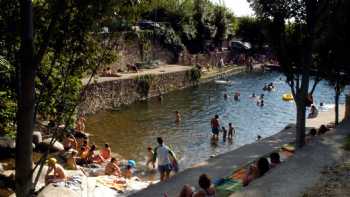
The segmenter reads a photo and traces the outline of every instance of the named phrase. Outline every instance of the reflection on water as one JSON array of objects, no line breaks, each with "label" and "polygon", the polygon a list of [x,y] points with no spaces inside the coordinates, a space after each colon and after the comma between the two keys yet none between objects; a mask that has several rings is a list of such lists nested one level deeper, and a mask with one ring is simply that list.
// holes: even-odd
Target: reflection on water
[{"label": "reflection on water", "polygon": [[[187,168],[196,163],[206,160],[211,156],[223,153],[248,143],[254,142],[258,134],[264,137],[270,136],[278,132],[289,123],[295,123],[295,106],[293,102],[284,102],[281,98],[282,94],[290,92],[290,88],[283,81],[284,77],[277,73],[255,74],[242,74],[230,77],[235,83],[229,86],[210,83],[178,91],[165,95],[160,103],[156,98],[146,102],[137,103],[114,112],[101,112],[88,118],[87,125],[87,131],[93,135],[91,141],[101,145],[105,142],[110,143],[113,151],[125,158],[135,160],[139,163],[145,163],[147,146],[156,146],[156,136],[162,136],[166,144],[173,148],[179,159],[182,169]],[[213,146],[209,140],[211,133],[210,120],[216,113],[220,116],[221,124],[228,128],[228,122],[232,122],[236,130],[236,135],[232,141],[223,142],[221,138],[218,144]],[[314,97],[316,102],[333,103],[333,91],[326,83],[320,83],[316,90]],[[265,107],[256,106],[256,100],[250,97],[253,92],[257,95],[265,93]],[[276,90],[272,92],[263,92],[261,87],[270,82],[274,82]],[[180,124],[175,123],[175,110],[181,112],[182,120]],[[233,95],[235,91],[240,91],[241,97],[240,101],[233,101]],[[229,98],[225,100],[223,94],[228,93]],[[344,102],[343,95],[340,103]]]}]

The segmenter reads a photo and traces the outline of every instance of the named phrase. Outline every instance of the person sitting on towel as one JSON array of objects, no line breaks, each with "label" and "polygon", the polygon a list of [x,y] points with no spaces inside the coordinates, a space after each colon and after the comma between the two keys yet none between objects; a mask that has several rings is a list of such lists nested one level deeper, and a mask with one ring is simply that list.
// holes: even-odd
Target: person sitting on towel
[{"label": "person sitting on towel", "polygon": [[[60,182],[61,181],[65,181],[67,177],[64,169],[61,165],[57,164],[57,160],[54,158],[49,158],[47,164],[48,162],[48,168],[47,172],[45,176],[45,183],[46,185],[50,183]],[[50,174],[53,170],[53,175],[50,175]]]},{"label": "person sitting on towel", "polygon": [[120,176],[121,174],[121,173],[120,169],[118,165],[118,160],[117,162],[116,158],[112,158],[110,162],[106,165],[105,170],[105,174],[108,175]]}]

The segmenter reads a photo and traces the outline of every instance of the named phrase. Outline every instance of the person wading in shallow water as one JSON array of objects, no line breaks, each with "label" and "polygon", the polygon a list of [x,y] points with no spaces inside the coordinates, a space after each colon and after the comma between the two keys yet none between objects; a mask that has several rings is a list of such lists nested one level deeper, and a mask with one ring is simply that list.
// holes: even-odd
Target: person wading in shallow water
[{"label": "person wading in shallow water", "polygon": [[215,116],[211,121],[211,125],[213,137],[213,139],[218,139],[220,125],[219,122],[219,117],[220,116],[216,115]]},{"label": "person wading in shallow water", "polygon": [[155,149],[154,151],[153,160],[153,166],[157,159],[158,161],[158,169],[160,173],[160,180],[163,181],[169,179],[169,176],[172,169],[172,161],[173,159],[176,163],[176,159],[174,154],[170,149],[168,146],[164,145],[163,141],[164,140],[160,137],[157,138],[158,145]]}]

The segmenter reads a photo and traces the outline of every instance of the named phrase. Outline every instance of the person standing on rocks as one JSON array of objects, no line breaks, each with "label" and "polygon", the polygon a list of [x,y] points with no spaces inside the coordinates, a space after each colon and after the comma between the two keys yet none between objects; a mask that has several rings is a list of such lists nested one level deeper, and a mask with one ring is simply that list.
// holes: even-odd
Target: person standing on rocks
[{"label": "person standing on rocks", "polygon": [[176,162],[175,154],[172,152],[168,146],[164,145],[163,140],[161,137],[158,137],[157,140],[158,146],[155,148],[153,158],[153,165],[158,159],[158,169],[160,173],[160,180],[163,181],[169,179],[169,176],[172,169],[172,161],[174,161]]}]

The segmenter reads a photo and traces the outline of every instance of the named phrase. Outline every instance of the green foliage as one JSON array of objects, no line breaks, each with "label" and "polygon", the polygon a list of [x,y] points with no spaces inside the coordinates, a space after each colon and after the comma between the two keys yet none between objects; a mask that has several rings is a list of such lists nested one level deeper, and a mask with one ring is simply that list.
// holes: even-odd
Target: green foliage
[{"label": "green foliage", "polygon": [[147,98],[149,93],[150,88],[154,80],[154,76],[152,75],[141,75],[143,76],[138,76],[135,80],[137,84],[137,92],[143,97]]},{"label": "green foliage", "polygon": [[187,71],[187,75],[189,79],[193,82],[198,82],[200,80],[201,76],[201,72],[198,68],[194,66],[191,70]]},{"label": "green foliage", "polygon": [[253,48],[260,48],[264,45],[268,43],[268,36],[267,38],[268,31],[267,33],[268,23],[253,17],[242,17],[238,19],[238,24],[236,34],[236,36],[242,39],[242,41],[251,43]]},{"label": "green foliage", "polygon": [[[36,87],[36,104],[35,109],[40,118],[53,120],[59,123],[64,123],[72,126],[76,106],[81,100],[80,93],[83,87],[81,81],[82,78],[87,77],[96,72],[98,67],[115,61],[114,43],[112,38],[113,34],[104,34],[100,33],[104,24],[110,19],[111,10],[113,1],[107,0],[93,1],[95,0],[79,1],[75,0],[71,1],[59,1],[55,0],[43,1],[33,1],[34,27],[34,41],[35,51],[34,64],[37,69],[35,81]],[[15,110],[16,97],[15,84],[16,84],[14,68],[18,66],[18,60],[20,40],[20,23],[19,4],[9,0],[2,0],[0,4],[2,8],[7,8],[0,10],[0,23],[2,27],[0,31],[0,55],[12,66],[10,70],[2,64],[0,69],[1,77],[6,77],[9,81],[5,88],[6,94],[2,93],[1,100],[1,117],[2,127],[7,127],[11,126],[13,131],[15,123],[13,114]],[[2,86],[0,92],[4,92]]]},{"label": "green foliage", "polygon": [[16,105],[13,93],[11,90],[12,82],[11,76],[12,78],[14,71],[14,67],[9,64],[1,55],[0,57],[0,82],[1,80],[0,87],[0,136],[7,136],[14,137],[15,135],[15,124],[14,124],[16,113]]},{"label": "green foliage", "polygon": [[151,0],[147,1],[138,1],[138,3],[130,4],[119,4],[114,8],[116,15],[114,16],[114,20],[119,21],[129,21],[126,23],[135,25],[142,20],[148,20],[158,22],[162,27],[156,30],[157,37],[161,39],[161,43],[177,55],[181,51],[184,46],[193,53],[202,52],[206,51],[209,45],[213,44],[219,47],[221,46],[222,41],[229,37],[232,38],[236,27],[236,22],[233,13],[222,5],[215,5],[209,0]]}]

